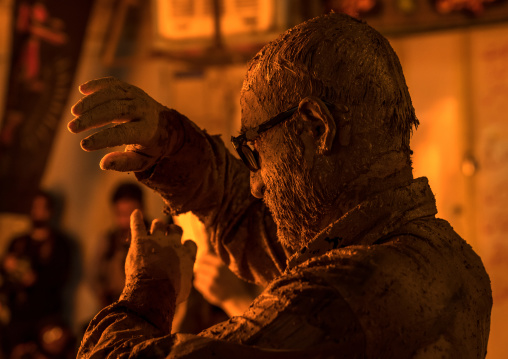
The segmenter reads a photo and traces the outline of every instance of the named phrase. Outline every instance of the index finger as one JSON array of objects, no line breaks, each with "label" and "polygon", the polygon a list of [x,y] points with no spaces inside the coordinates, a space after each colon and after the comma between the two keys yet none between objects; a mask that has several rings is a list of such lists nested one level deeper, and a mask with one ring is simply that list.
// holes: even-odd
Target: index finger
[{"label": "index finger", "polygon": [[113,77],[106,77],[102,78],[91,80],[79,86],[79,90],[82,94],[87,95],[88,95],[101,89],[103,89],[109,87],[113,85],[117,85],[122,83],[121,81]]},{"label": "index finger", "polygon": [[139,237],[147,235],[147,231],[144,222],[142,212],[138,209],[137,209],[132,212],[130,219],[131,235],[132,241],[136,241]]}]

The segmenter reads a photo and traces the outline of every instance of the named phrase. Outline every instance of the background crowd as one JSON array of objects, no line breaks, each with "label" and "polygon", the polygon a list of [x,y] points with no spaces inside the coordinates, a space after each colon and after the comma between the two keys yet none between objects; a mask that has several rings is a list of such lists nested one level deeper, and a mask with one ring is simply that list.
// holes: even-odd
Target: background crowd
[{"label": "background crowd", "polygon": [[[30,214],[31,226],[29,231],[12,238],[0,260],[0,358],[20,358],[55,359],[75,357],[79,338],[86,328],[88,321],[78,324],[82,327],[76,332],[73,328],[72,308],[78,281],[83,280],[87,281],[101,308],[117,301],[123,289],[125,280],[124,267],[130,241],[130,214],[136,209],[144,210],[143,191],[137,183],[123,182],[117,185],[109,200],[113,221],[108,231],[97,242],[93,262],[85,271],[82,265],[80,250],[75,239],[59,228],[59,210],[63,210],[63,200],[50,192],[40,190],[33,201]],[[240,280],[223,264],[205,242],[205,249],[196,261],[194,287],[188,300],[178,307],[172,330],[196,333],[231,316],[240,315],[259,292],[260,288]],[[172,224],[174,219],[167,217],[166,222]]]}]

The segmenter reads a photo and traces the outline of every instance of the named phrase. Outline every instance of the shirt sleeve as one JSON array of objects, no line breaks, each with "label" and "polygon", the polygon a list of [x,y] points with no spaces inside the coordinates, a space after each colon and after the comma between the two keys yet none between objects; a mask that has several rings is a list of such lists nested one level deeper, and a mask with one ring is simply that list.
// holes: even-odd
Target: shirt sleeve
[{"label": "shirt sleeve", "polygon": [[119,302],[101,311],[89,326],[77,358],[144,358],[148,357],[171,358],[272,358],[325,358],[330,357],[361,358],[365,347],[363,331],[349,305],[325,280],[319,280],[305,273],[293,273],[275,281],[258,297],[244,314],[214,326],[197,335],[179,333],[170,335],[162,327]]},{"label": "shirt sleeve", "polygon": [[198,128],[186,118],[172,110],[167,114],[178,118],[185,137],[178,151],[170,156],[161,158],[151,170],[135,174],[140,181],[160,194],[166,203],[166,209],[172,216],[191,211],[204,223],[216,252],[232,271],[245,280],[265,286],[285,270],[287,255],[276,238],[276,227],[268,210],[262,201],[253,197],[250,192],[249,178],[250,173],[243,163],[228,151],[219,136],[211,136]]}]

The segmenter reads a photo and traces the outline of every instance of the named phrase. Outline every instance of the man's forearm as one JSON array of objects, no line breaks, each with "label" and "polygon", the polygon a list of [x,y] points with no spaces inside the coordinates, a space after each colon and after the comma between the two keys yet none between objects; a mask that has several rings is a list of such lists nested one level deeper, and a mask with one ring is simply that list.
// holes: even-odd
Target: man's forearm
[{"label": "man's forearm", "polygon": [[95,356],[116,358],[124,356],[128,357],[133,347],[153,338],[159,338],[170,334],[176,305],[175,291],[168,280],[150,280],[144,279],[127,284],[119,300],[101,311],[91,322],[84,337],[77,358],[87,358]]},{"label": "man's forearm", "polygon": [[[293,276],[287,276],[270,286],[267,292],[260,295],[244,314],[210,328],[197,335],[185,334],[166,334],[143,315],[118,302],[100,312],[89,325],[79,353],[79,358],[127,358],[131,359],[152,357],[163,358],[240,358],[244,359],[255,358],[322,358],[337,357],[337,353],[344,353],[344,357],[351,358],[363,357],[364,341],[363,331],[349,305],[333,288],[302,279],[309,275],[304,273]],[[322,316],[330,319],[323,323],[315,321]],[[300,291],[296,302],[295,287]]]},{"label": "man's forearm", "polygon": [[190,211],[202,216],[207,216],[209,211],[217,207],[222,193],[222,185],[219,176],[219,172],[223,171],[221,160],[224,155],[225,148],[214,149],[211,137],[201,130],[184,116],[177,113],[172,115],[172,122],[178,122],[178,137],[177,146],[173,143],[161,144],[161,146],[170,146],[172,151],[169,155],[159,158],[155,166],[146,171],[135,173],[138,180],[159,193],[165,201],[168,210],[173,216]]},{"label": "man's forearm", "polygon": [[166,333],[159,328],[137,312],[130,309],[130,305],[124,306],[125,302],[119,301],[101,310],[90,323],[83,338],[77,357],[81,359],[96,358],[128,358],[134,347],[155,338],[165,337]]},{"label": "man's forearm", "polygon": [[150,171],[136,173],[138,180],[159,193],[165,200],[168,212],[173,215],[192,211],[206,226],[216,253],[238,275],[243,279],[265,285],[271,280],[282,273],[285,267],[286,255],[276,239],[276,229],[270,214],[261,200],[254,198],[250,193],[249,179],[250,173],[242,162],[229,153],[219,136],[210,136],[185,119],[182,123],[182,128],[186,133],[185,140],[177,152],[170,156],[161,158]]},{"label": "man's forearm", "polygon": [[176,306],[176,298],[175,291],[171,284],[168,280],[160,280],[142,279],[131,283],[127,283],[120,297],[118,305],[122,306],[135,313],[159,329],[164,335],[170,333]]}]

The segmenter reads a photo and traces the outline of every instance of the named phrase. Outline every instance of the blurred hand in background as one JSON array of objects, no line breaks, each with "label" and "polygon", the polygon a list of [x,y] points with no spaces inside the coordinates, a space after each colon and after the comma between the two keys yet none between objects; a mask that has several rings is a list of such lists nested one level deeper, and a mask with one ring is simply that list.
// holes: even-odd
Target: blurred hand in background
[{"label": "blurred hand in background", "polygon": [[194,268],[194,286],[203,296],[208,302],[221,308],[230,316],[238,316],[244,313],[257,295],[252,289],[250,285],[239,278],[232,272],[228,268],[221,260],[218,256],[210,252],[207,252],[197,258]]}]

